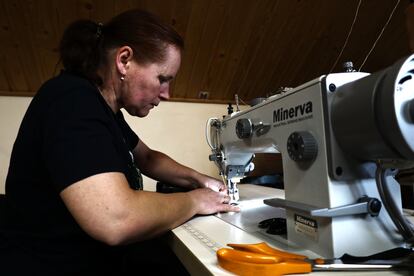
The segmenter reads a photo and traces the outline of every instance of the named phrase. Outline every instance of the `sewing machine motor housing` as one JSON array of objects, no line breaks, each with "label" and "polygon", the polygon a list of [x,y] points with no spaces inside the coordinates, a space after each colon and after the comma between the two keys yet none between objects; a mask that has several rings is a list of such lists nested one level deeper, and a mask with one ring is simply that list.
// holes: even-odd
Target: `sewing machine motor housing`
[{"label": "sewing machine motor housing", "polygon": [[[331,74],[317,78],[287,92],[269,97],[261,103],[246,110],[229,115],[210,124],[211,128],[210,132],[216,137],[216,145],[212,145],[214,160],[226,178],[241,178],[251,167],[250,163],[254,158],[254,153],[282,153],[285,199],[275,199],[265,200],[265,204],[286,208],[287,230],[288,243],[310,250],[325,258],[339,257],[346,253],[357,255],[368,255],[404,245],[401,235],[397,231],[386,209],[381,207],[381,202],[375,179],[375,160],[384,159],[391,163],[399,164],[407,160],[414,160],[414,147],[409,139],[413,134],[412,104],[414,93],[411,76],[414,71],[413,55],[380,72],[373,74],[355,72]],[[400,209],[401,205],[400,187],[391,173],[386,177],[387,185]],[[390,139],[399,142],[402,146],[395,146]],[[371,210],[358,212],[360,206]]]}]

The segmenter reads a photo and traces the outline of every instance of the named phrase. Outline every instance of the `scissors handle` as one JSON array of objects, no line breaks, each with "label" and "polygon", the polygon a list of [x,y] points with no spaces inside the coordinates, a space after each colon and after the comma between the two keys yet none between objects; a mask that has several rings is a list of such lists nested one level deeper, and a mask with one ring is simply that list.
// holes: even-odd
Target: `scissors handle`
[{"label": "scissors handle", "polygon": [[252,244],[226,244],[229,246],[237,250],[244,251],[253,252],[257,253],[264,254],[281,257],[285,259],[304,260],[308,258],[308,257],[303,255],[290,253],[288,252],[282,251],[269,246],[264,242],[260,242],[262,243]]},{"label": "scissors handle", "polygon": [[291,259],[285,259],[281,257],[245,251],[231,249],[229,248],[222,248],[217,251],[218,264],[225,269],[238,275],[257,275],[270,276],[303,273],[310,273],[312,270],[312,266],[309,262]]}]

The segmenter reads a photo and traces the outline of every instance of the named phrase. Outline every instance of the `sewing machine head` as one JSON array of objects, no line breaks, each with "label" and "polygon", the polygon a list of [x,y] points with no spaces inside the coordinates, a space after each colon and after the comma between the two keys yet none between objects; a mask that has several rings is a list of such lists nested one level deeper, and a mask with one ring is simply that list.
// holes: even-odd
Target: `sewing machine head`
[{"label": "sewing machine head", "polygon": [[[208,122],[208,142],[213,150],[210,159],[215,162],[226,181],[234,201],[238,201],[237,181],[254,168],[254,153],[278,152],[282,154],[285,199],[268,200],[266,204],[286,208],[289,242],[308,248],[325,257],[338,257],[345,253],[356,254],[370,254],[398,246],[404,243],[394,224],[392,211],[381,207],[384,202],[383,197],[392,197],[397,209],[401,209],[399,185],[394,180],[392,173],[386,173],[383,167],[398,168],[411,166],[414,159],[414,108],[414,56],[410,56],[379,72],[372,74],[353,72],[333,74],[322,76],[284,93],[272,96],[260,103],[246,110],[228,115],[221,120],[212,118]],[[377,183],[386,181],[385,188]],[[380,189],[386,189],[386,196]]]}]

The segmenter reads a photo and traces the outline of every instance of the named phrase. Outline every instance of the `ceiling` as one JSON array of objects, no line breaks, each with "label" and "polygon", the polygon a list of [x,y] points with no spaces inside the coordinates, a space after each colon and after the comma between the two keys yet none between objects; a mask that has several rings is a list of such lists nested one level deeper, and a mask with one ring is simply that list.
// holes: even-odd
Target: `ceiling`
[{"label": "ceiling", "polygon": [[[352,60],[357,70],[366,60],[361,70],[367,72],[375,72],[392,64],[400,58],[409,54],[404,12],[410,1],[388,0],[362,0],[360,6],[358,0],[152,0],[0,0],[0,95],[23,96],[33,96],[42,83],[59,71],[57,47],[62,32],[69,23],[80,18],[87,18],[103,23],[119,12],[132,8],[141,8],[156,14],[174,26],[184,38],[186,46],[181,67],[171,91],[172,101],[231,102],[236,94],[244,102],[271,94],[283,87],[294,87],[319,76],[331,72],[343,71],[341,63]],[[395,11],[388,25],[368,57],[369,52],[395,7]],[[359,13],[347,40],[357,9]],[[346,40],[346,46],[340,55]]]}]

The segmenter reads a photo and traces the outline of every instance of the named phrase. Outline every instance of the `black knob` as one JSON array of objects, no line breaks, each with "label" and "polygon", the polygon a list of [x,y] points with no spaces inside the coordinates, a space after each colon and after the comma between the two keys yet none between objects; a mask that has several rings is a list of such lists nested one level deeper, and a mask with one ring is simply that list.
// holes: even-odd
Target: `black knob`
[{"label": "black knob", "polygon": [[379,213],[382,207],[382,204],[378,199],[374,198],[373,199],[372,198],[368,204],[369,213],[373,216],[378,216]]},{"label": "black knob", "polygon": [[244,118],[237,120],[236,127],[236,133],[239,139],[243,139],[251,137],[253,132],[253,127],[252,123],[249,119],[245,118]]},{"label": "black knob", "polygon": [[374,217],[379,215],[382,205],[381,201],[376,198],[369,197],[367,196],[363,196],[357,201],[360,202],[366,202],[367,204],[367,213]]},{"label": "black knob", "polygon": [[382,202],[375,198],[365,197],[363,197],[362,201],[368,202],[367,203],[367,210],[370,215],[374,217],[374,216],[378,216],[380,211],[382,207]]},{"label": "black knob", "polygon": [[312,134],[306,131],[301,132],[294,132],[288,137],[287,144],[287,150],[290,158],[297,162],[310,161],[314,159],[317,155],[317,143],[315,139]]}]

